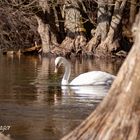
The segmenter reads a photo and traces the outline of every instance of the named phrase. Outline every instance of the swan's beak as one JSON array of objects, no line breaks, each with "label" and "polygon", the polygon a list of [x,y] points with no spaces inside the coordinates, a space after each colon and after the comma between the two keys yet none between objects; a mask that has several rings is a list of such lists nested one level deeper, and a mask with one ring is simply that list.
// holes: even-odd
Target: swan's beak
[{"label": "swan's beak", "polygon": [[56,66],[54,72],[55,73],[59,72],[58,71],[58,68]]}]

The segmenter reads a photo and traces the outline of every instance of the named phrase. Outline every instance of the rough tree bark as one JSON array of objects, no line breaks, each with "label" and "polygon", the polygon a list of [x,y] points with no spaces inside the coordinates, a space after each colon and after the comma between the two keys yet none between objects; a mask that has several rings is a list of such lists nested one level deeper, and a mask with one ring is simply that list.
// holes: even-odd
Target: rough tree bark
[{"label": "rough tree bark", "polygon": [[39,0],[39,4],[42,9],[42,10],[37,12],[36,15],[38,16],[36,16],[38,23],[38,31],[40,35],[42,43],[42,50],[43,54],[46,54],[50,52],[53,47],[58,46],[58,29],[56,25],[56,18],[55,11],[53,3],[50,2],[52,1],[46,0]]},{"label": "rough tree bark", "polygon": [[[121,19],[122,19],[123,11],[125,7],[127,0],[117,0],[114,4],[114,0],[105,1],[101,0],[98,0],[98,8],[99,6],[98,15],[98,23],[97,27],[95,31],[95,35],[88,43],[86,47],[89,52],[93,51],[95,54],[96,55],[102,55],[106,56],[107,54],[111,55],[110,54],[115,51],[119,48],[120,48],[119,41],[121,37],[121,31],[119,27],[120,27]],[[112,12],[111,13],[113,6],[114,8],[113,14],[111,14]]]},{"label": "rough tree bark", "polygon": [[88,43],[86,47],[87,49],[88,47],[88,52],[92,52],[92,51],[94,52],[96,48],[97,48],[101,41],[104,41],[107,36],[108,31],[109,27],[109,24],[111,16],[108,12],[109,11],[110,13],[110,10],[108,10],[106,9],[110,7],[108,4],[107,6],[108,2],[107,0],[103,1],[105,0],[98,0],[98,5],[97,20],[97,25],[98,23],[96,30],[92,31],[93,37]]},{"label": "rough tree bark", "polygon": [[129,23],[131,27],[133,23],[136,15],[137,9],[137,0],[131,0],[130,7],[130,12]]},{"label": "rough tree bark", "polygon": [[85,30],[83,24],[82,16],[81,13],[82,7],[80,7],[81,0],[65,0],[64,11],[65,21],[65,25],[66,37],[60,46],[60,47],[64,48],[69,51],[73,51],[77,53],[84,47],[86,43]]},{"label": "rough tree bark", "polygon": [[73,131],[62,139],[65,140],[91,140],[125,140],[139,140],[140,138],[140,90],[139,92],[140,86],[140,34],[140,12],[136,19],[135,23],[133,27],[133,31],[135,36],[135,42],[129,54],[123,64],[118,74],[116,79],[113,84],[108,94],[94,112],[79,126]]}]

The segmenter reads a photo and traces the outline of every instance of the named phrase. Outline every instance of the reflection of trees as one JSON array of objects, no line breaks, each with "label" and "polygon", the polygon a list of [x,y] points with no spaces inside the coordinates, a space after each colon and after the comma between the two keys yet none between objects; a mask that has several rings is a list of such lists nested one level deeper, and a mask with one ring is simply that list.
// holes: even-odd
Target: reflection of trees
[{"label": "reflection of trees", "polygon": [[6,56],[1,56],[0,59],[0,66],[1,64],[0,71],[0,93],[1,99],[11,99],[15,100],[20,104],[29,103],[27,102],[36,100],[37,96],[36,95],[36,89],[34,84],[29,84],[32,83],[38,73],[38,67],[41,65],[39,60],[37,56],[22,56],[19,58],[15,55],[8,55]]},{"label": "reflection of trees", "polygon": [[[21,76],[23,75],[19,75],[20,63],[20,58],[16,56],[11,55],[3,56],[0,54],[0,99],[11,99],[15,98],[14,94],[13,94],[15,89],[13,88],[15,88],[15,84],[17,80],[18,80],[20,76],[23,77]],[[17,85],[20,83],[18,82],[16,85]]]},{"label": "reflection of trees", "polygon": [[123,61],[122,59],[117,59],[119,60],[115,59],[113,60],[107,59],[95,59],[94,58],[93,63],[95,63],[96,67],[98,67],[99,70],[108,72],[112,74],[116,75]]},{"label": "reflection of trees", "polygon": [[113,60],[105,59],[100,59],[96,58],[98,59],[82,58],[84,59],[73,59],[71,60],[72,68],[72,77],[76,77],[78,75],[85,72],[97,70],[105,71],[113,74],[116,75],[118,71],[120,66],[121,66],[123,60],[116,60],[118,61],[114,60],[113,62]]},{"label": "reflection of trees", "polygon": [[[21,56],[20,61],[14,56],[13,58],[7,57],[3,57],[4,60],[0,59],[0,65],[3,67],[0,67],[0,101],[7,100],[13,102],[9,105],[5,101],[4,104],[0,103],[1,113],[1,119],[4,123],[9,119],[9,124],[13,127],[11,131],[12,136],[18,135],[19,140],[22,134],[24,139],[39,139],[43,138],[50,139],[59,138],[67,133],[71,130],[77,125],[90,113],[94,106],[87,106],[93,104],[93,100],[86,100],[84,96],[82,100],[78,94],[72,93],[71,95],[67,94],[62,94],[59,84],[62,81],[59,81],[61,77],[60,74],[64,74],[62,68],[59,72],[59,76],[54,74],[54,58],[43,58],[39,60],[38,57],[28,56]],[[116,62],[114,62],[111,64],[101,60],[85,59],[71,59],[72,67],[72,78],[81,73],[92,70],[100,70],[112,72],[117,69]],[[34,138],[32,137],[37,134]],[[111,69],[112,71],[107,70]]]},{"label": "reflection of trees", "polygon": [[41,103],[45,102],[44,101],[48,103],[49,104],[57,104],[57,101],[61,99],[61,95],[60,92],[57,92],[60,90],[60,86],[59,88],[57,84],[56,86],[56,78],[54,72],[54,59],[52,58],[47,58],[45,57],[41,59],[41,65],[38,66],[37,75],[35,81],[34,79],[35,84],[34,84],[37,90],[37,98],[36,102]]}]

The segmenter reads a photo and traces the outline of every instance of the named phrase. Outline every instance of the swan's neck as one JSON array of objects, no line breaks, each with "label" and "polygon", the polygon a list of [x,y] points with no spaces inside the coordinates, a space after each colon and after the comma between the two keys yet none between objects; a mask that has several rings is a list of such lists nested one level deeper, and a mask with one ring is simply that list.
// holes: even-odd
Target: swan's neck
[{"label": "swan's neck", "polygon": [[71,67],[69,62],[64,62],[65,72],[63,77],[62,80],[61,84],[64,85],[69,85],[69,80],[71,72]]}]

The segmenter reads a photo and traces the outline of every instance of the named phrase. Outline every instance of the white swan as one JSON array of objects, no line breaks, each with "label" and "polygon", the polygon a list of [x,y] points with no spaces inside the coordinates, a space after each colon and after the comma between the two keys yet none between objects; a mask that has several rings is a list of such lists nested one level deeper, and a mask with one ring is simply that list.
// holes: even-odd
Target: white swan
[{"label": "white swan", "polygon": [[69,83],[69,80],[71,72],[71,66],[70,64],[65,58],[61,57],[57,57],[55,60],[55,74],[62,63],[63,64],[65,69],[65,72],[62,79],[61,84],[62,85],[73,85],[77,86],[82,85],[110,85],[113,81],[115,78],[115,76],[105,72],[99,71],[93,71],[81,74],[74,79]]}]

